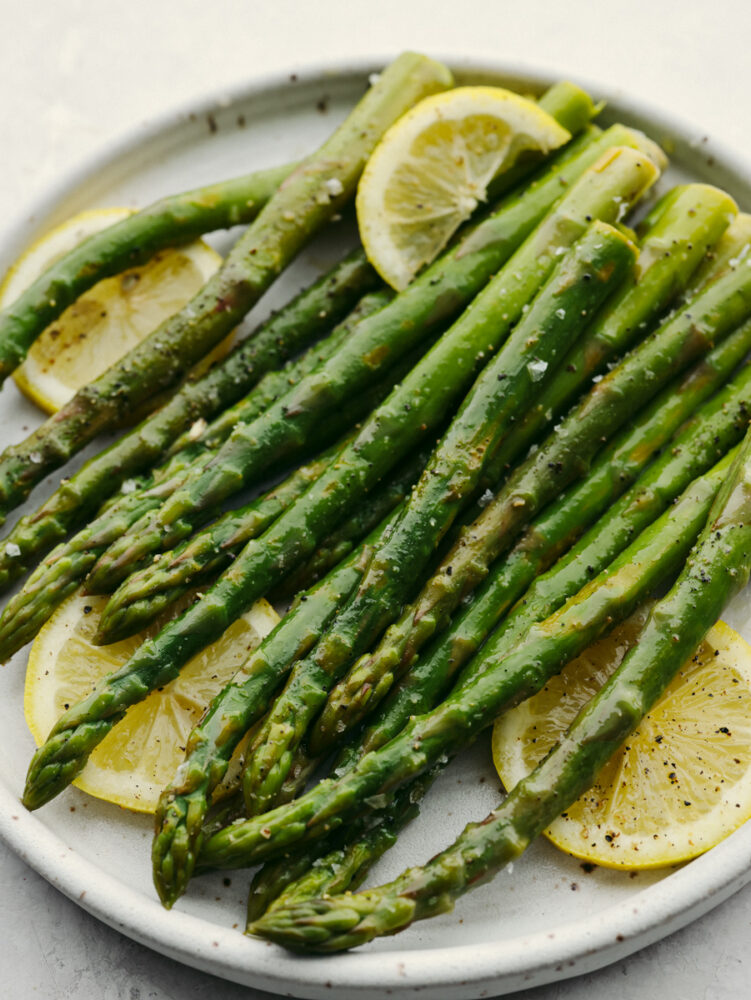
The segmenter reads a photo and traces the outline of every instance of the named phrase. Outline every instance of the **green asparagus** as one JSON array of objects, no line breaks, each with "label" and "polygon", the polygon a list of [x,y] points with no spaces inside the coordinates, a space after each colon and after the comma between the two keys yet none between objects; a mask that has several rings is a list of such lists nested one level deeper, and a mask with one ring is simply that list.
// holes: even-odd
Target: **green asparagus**
[{"label": "green asparagus", "polygon": [[393,791],[468,744],[502,712],[540,688],[545,681],[598,636],[624,618],[663,581],[678,571],[703,525],[735,453],[730,453],[707,474],[694,481],[677,502],[623,551],[613,563],[546,620],[534,625],[511,653],[498,661],[487,661],[485,670],[454,690],[437,708],[427,714],[412,717],[402,731],[381,749],[364,755],[354,768],[336,780],[326,778],[299,799],[257,817],[233,823],[205,842],[196,871],[248,866],[283,853],[296,843],[306,843],[332,832],[362,808],[368,797]]},{"label": "green asparagus", "polygon": [[230,406],[266,373],[311,343],[353,307],[358,299],[377,284],[377,277],[361,251],[354,251],[272,317],[253,335],[239,344],[230,354],[202,377],[189,379],[162,408],[110,447],[89,461],[76,475],[66,480],[38,511],[23,518],[0,545],[0,587],[6,587],[26,571],[34,558],[38,558],[93,515],[102,502],[127,480],[146,470],[164,454],[175,438],[197,420],[210,417],[220,408]]},{"label": "green asparagus", "polygon": [[590,377],[602,371],[605,363],[628,349],[648,332],[650,324],[659,317],[669,303],[685,288],[702,259],[721,237],[737,211],[734,201],[725,192],[705,184],[691,184],[671,190],[669,202],[641,241],[638,268],[632,280],[610,303],[605,313],[583,339],[575,344],[564,361],[559,377],[546,387],[528,413],[495,457],[493,473],[498,475],[517,460],[546,427],[572,403]]},{"label": "green asparagus", "polygon": [[[512,650],[528,626],[547,617],[620,553],[636,534],[646,528],[698,474],[703,473],[742,437],[751,409],[751,369],[747,365],[721,392],[699,406],[751,350],[751,322],[747,322],[675,384],[669,386],[598,458],[587,478],[567,491],[532,523],[511,552],[493,568],[487,580],[474,592],[473,599],[429,645],[394,688],[356,742],[338,755],[336,773],[347,771],[362,754],[381,746],[404,727],[410,715],[430,710],[495,627],[503,621],[490,643],[497,649]],[[379,702],[394,676],[386,674],[372,693],[364,691],[364,704],[351,706],[354,717]],[[690,416],[666,449],[640,476],[619,500],[619,496],[671,434]],[[592,529],[563,557],[554,562],[590,524]],[[505,620],[502,620],[517,598],[521,598]]]},{"label": "green asparagus", "polygon": [[282,581],[271,593],[269,600],[283,601],[291,599],[298,593],[309,588],[350,553],[355,545],[364,537],[392,510],[404,500],[420,475],[433,448],[429,446],[408,457],[397,470],[393,477],[366,498],[363,503],[342,526],[326,537],[310,559]]},{"label": "green asparagus", "polygon": [[[35,807],[62,791],[84,765],[90,752],[134,701],[175,676],[189,657],[207,645],[279,578],[309,556],[317,544],[355,503],[442,419],[447,408],[466,387],[482,353],[497,344],[553,269],[555,248],[575,242],[585,228],[588,214],[611,216],[617,210],[614,195],[634,201],[656,179],[657,167],[643,154],[624,146],[609,153],[591,170],[586,172],[481,294],[466,315],[446,333],[363,426],[355,441],[322,477],[258,539],[253,539],[219,580],[203,597],[151,640],[144,643],[119,671],[107,678],[84,700],[64,713],[31,763],[24,800]],[[220,474],[237,483],[237,469],[227,468]],[[500,299],[506,318],[500,324],[497,309]],[[514,283],[506,290],[504,283],[513,274]]]},{"label": "green asparagus", "polygon": [[[102,613],[96,641],[103,644],[115,642],[142,629],[187,592],[192,585],[212,583],[231,562],[250,539],[256,537],[322,473],[342,447],[338,445],[330,449],[321,460],[309,463],[290,476],[281,486],[238,510],[231,511],[173,550],[163,554],[139,572],[134,572],[112,597]],[[341,543],[336,539],[334,552],[328,555],[329,562],[326,571],[339,563],[406,496],[427,461],[427,450],[421,449],[404,463],[398,474],[372,495],[364,499],[361,512]],[[322,572],[305,586],[296,586],[290,598],[326,574]]]},{"label": "green asparagus", "polygon": [[[275,909],[253,925],[253,931],[292,948],[317,951],[340,950],[358,945],[382,934],[393,934],[413,922],[451,909],[456,898],[519,856],[536,836],[593,784],[600,769],[654,705],[685,660],[689,658],[731,597],[747,584],[751,567],[751,430],[717,496],[699,538],[683,570],[668,594],[654,606],[635,646],[631,649],[615,673],[578,715],[566,733],[531,774],[515,786],[502,804],[480,823],[470,824],[453,845],[431,860],[425,867],[408,870],[392,883],[354,896],[323,899]],[[598,629],[584,611],[585,602],[594,603],[597,592],[590,589],[587,598],[578,603],[582,613],[579,626],[593,636]],[[561,659],[571,659],[570,649],[565,649],[563,616],[557,618],[558,643],[564,645]],[[552,646],[553,632],[548,630],[548,644]]]},{"label": "green asparagus", "polygon": [[[472,311],[472,321],[452,327],[453,336],[444,336],[360,432],[353,448],[348,448],[347,475],[340,460],[260,538],[250,542],[230,568],[200,600],[141,647],[121,669],[106,680],[86,700],[70,708],[58,722],[46,744],[36,754],[30,769],[26,801],[38,805],[64,788],[84,764],[89,753],[133,701],[177,674],[184,661],[218,635],[271,584],[280,572],[303,560],[348,507],[441,419],[448,401],[456,396],[471,375],[478,351],[487,350],[490,335],[500,338],[496,317],[489,330],[496,283],[504,280],[502,271],[489,295],[482,294]],[[614,212],[614,193],[634,199],[654,180],[658,169],[643,155],[628,148],[618,148],[581,177],[544,224],[528,240],[510,263],[511,273],[523,274],[519,266],[524,262],[532,273],[517,281],[506,297],[509,327],[535,285],[553,268],[553,251],[568,234],[571,243],[586,226],[585,215]],[[561,232],[561,213],[565,210],[566,234]],[[295,543],[290,552],[279,539]]]},{"label": "green asparagus", "polygon": [[[593,146],[610,141],[607,133],[549,176],[556,182],[554,187],[544,178],[475,229],[453,249],[419,277],[388,306],[358,327],[336,358],[311,375],[267,411],[258,421],[239,427],[227,441],[211,470],[194,478],[153,515],[110,548],[92,574],[90,585],[96,592],[111,593],[127,574],[132,561],[174,546],[206,518],[206,512],[236,490],[261,476],[268,462],[308,435],[320,417],[357,391],[362,379],[372,379],[374,368],[408,351],[418,334],[423,338],[430,327],[445,325],[508,258],[540,216],[561,193],[561,173],[570,168],[577,175],[581,155],[590,155]],[[632,153],[604,153],[603,172],[586,171],[541,225],[535,246],[531,238],[519,252],[515,268],[528,279],[511,288],[513,258],[507,263],[509,311],[530,298],[555,263],[550,248],[566,248],[580,232],[577,201],[590,187],[604,190],[622,168],[637,170]],[[653,150],[633,133],[629,141],[644,148],[637,173],[645,178],[655,168],[644,152]],[[615,204],[602,200],[601,207],[586,214],[612,220]],[[613,195],[630,201],[631,192],[626,188]],[[498,295],[503,286],[495,281],[492,294]],[[641,193],[642,186],[637,180],[634,193]],[[568,221],[569,205],[574,213],[574,220]],[[624,132],[616,127],[615,137]]]},{"label": "green asparagus", "polygon": [[336,716],[331,711],[314,726],[309,742],[314,755],[331,745],[342,711],[364,688],[372,688],[384,674],[401,674],[427,640],[444,625],[460,601],[484,579],[491,564],[538,511],[573,480],[584,475],[590,461],[610,435],[637,409],[646,403],[662,385],[751,315],[751,268],[743,262],[718,279],[672,317],[596,384],[537,450],[517,468],[468,529],[464,531],[415,600],[388,631],[375,652],[367,655],[356,666],[344,696],[338,693]]},{"label": "green asparagus", "polygon": [[[205,466],[219,442],[228,435],[237,420],[249,419],[261,412],[293,383],[336,351],[346,339],[354,323],[379,309],[389,297],[379,291],[365,296],[351,314],[330,335],[279,371],[267,373],[243,400],[223,413],[173,455],[142,487],[108,505],[95,520],[67,542],[61,544],[38,566],[21,591],[10,600],[0,619],[0,661],[7,659],[34,636],[56,606],[77,588],[101,554],[145,513],[154,509],[183,483],[188,470],[198,464]],[[66,505],[65,484],[42,509],[38,522],[49,525],[47,514],[56,517],[56,510]],[[94,476],[98,479],[103,470],[94,459]],[[75,495],[79,492],[75,476],[69,483]],[[346,409],[338,414],[346,425],[348,417]],[[81,472],[85,483],[85,467]]]},{"label": "green asparagus", "polygon": [[305,160],[275,193],[231,251],[218,271],[189,303],[97,379],[77,392],[71,401],[20,444],[6,449],[0,459],[0,510],[6,513],[25,498],[36,483],[103,431],[109,429],[161,390],[172,386],[187,366],[196,362],[233,329],[295,255],[350,199],[365,162],[383,132],[421,97],[446,89],[453,82],[448,69],[423,56],[407,53],[397,58],[383,73],[344,122],[315,154]]},{"label": "green asparagus", "polygon": [[[505,342],[480,374],[436,449],[385,543],[377,550],[356,594],[343,608],[311,654],[295,666],[283,692],[252,742],[244,774],[244,792],[249,816],[266,810],[274,800],[302,737],[333,684],[356,655],[368,646],[396,614],[415,586],[439,542],[476,487],[487,460],[557,364],[558,360],[581,332],[584,317],[592,315],[625,277],[635,261],[636,248],[616,230],[596,220],[558,265]],[[498,280],[508,280],[503,271],[476,301],[477,306]],[[465,315],[471,319],[474,306]]]},{"label": "green asparagus", "polygon": [[162,793],[156,814],[156,834],[153,847],[155,885],[165,905],[170,907],[183,891],[191,876],[203,836],[203,826],[212,793],[222,780],[233,752],[254,721],[262,716],[277,687],[295,660],[307,653],[340,604],[358,583],[366,566],[370,547],[390,525],[393,513],[347,560],[307,593],[300,596],[276,628],[251,655],[231,683],[216,696],[207,712],[191,733],[186,749],[186,760],[175,779]]},{"label": "green asparagus", "polygon": [[249,174],[212,185],[164,198],[91,236],[55,262],[17,299],[0,313],[0,384],[20,364],[36,337],[85,291],[104,278],[144,263],[159,250],[184,244],[206,233],[253,221],[259,212],[296,165],[290,164]]}]

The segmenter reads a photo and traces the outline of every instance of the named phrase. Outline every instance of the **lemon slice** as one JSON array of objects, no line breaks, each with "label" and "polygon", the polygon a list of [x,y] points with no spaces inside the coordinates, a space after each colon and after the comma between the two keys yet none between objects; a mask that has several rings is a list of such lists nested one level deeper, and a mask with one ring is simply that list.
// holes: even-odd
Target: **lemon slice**
[{"label": "lemon slice", "polygon": [[[83,295],[37,338],[23,363],[13,375],[21,391],[47,413],[54,413],[70,399],[81,386],[93,380],[153,331],[161,322],[191,299],[221,263],[221,257],[203,241],[196,241],[179,249],[160,251],[146,264],[100,282]],[[84,239],[132,214],[128,209],[113,208],[81,213],[46,234],[25,253],[8,273],[0,289],[0,309],[9,305],[45,270]]]},{"label": "lemon slice", "polygon": [[536,103],[504,89],[480,86],[460,88],[424,99],[387,131],[368,161],[359,184],[356,203],[360,235],[368,257],[385,281],[397,290],[403,290],[415,274],[434,259],[460,225],[486,197],[488,185],[500,173],[510,168],[524,151],[547,152],[565,143],[571,135]]},{"label": "lemon slice", "polygon": [[[124,717],[96,748],[74,784],[91,795],[139,812],[154,812],[161,789],[172,779],[183,758],[186,739],[212,697],[225,686],[255,647],[280,619],[266,600],[260,600],[211,645],[187,663],[178,678],[129,709]],[[108,646],[94,646],[93,639],[107,598],[73,595],[57,608],[32,645],[26,675],[24,706],[26,721],[38,746],[42,743],[63,711],[86,696],[101,677],[120,668],[145,638],[156,633],[164,619],[138,635]]]},{"label": "lemon slice", "polygon": [[[549,827],[545,835],[561,849],[595,864],[618,868],[656,868],[685,861],[711,848],[751,817],[751,646],[721,621],[708,633],[695,658],[685,664],[655,707],[602,771],[598,782]],[[532,770],[573,720],[579,710],[614,671],[637,636],[640,622],[633,619],[570,663],[561,674],[550,681],[542,691],[497,721],[493,734],[493,761],[507,789]]]}]

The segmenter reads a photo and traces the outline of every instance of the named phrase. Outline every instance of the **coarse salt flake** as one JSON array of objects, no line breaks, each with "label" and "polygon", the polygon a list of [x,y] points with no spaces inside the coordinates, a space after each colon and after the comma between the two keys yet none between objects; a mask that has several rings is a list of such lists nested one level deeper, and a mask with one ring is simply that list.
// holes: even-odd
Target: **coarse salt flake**
[{"label": "coarse salt flake", "polygon": [[42,458],[41,454],[37,451],[30,453],[29,460],[34,464],[42,464]]},{"label": "coarse salt flake", "polygon": [[539,381],[543,376],[549,366],[547,362],[537,359],[531,362],[526,366],[533,381]]},{"label": "coarse salt flake", "polygon": [[324,185],[328,193],[334,197],[342,194],[344,188],[340,178],[333,177],[326,180]]},{"label": "coarse salt flake", "polygon": [[188,433],[189,440],[197,440],[204,432],[208,426],[206,421],[204,418],[200,418],[192,424]]},{"label": "coarse salt flake", "polygon": [[5,546],[5,553],[8,557],[13,558],[18,558],[21,554],[21,549],[16,543],[8,542]]},{"label": "coarse salt flake", "polygon": [[121,492],[124,494],[128,494],[132,493],[136,491],[138,487],[138,483],[133,479],[128,479],[123,482],[121,488]]}]

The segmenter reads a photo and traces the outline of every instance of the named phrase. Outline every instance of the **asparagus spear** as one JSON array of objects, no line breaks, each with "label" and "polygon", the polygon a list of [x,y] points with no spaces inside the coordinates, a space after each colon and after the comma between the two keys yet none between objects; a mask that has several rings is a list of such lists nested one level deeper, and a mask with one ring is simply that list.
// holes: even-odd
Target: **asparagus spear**
[{"label": "asparagus spear", "polygon": [[[391,693],[358,738],[339,753],[332,773],[344,774],[365,754],[384,745],[415,715],[431,710],[445,693],[453,679],[536,575],[622,492],[685,417],[693,415],[666,453],[645,472],[621,502],[610,508],[574,552],[532,586],[498,632],[492,648],[496,657],[512,650],[530,625],[548,616],[614,558],[639,530],[648,525],[698,473],[703,472],[742,436],[751,408],[751,372],[747,367],[735,381],[697,411],[696,406],[722,382],[751,347],[751,321],[713,351],[684,378],[670,387],[600,456],[587,480],[570,490],[536,520],[506,559],[492,570],[490,577],[446,630],[440,633]],[[292,769],[309,770],[316,764],[299,754]],[[279,863],[271,862],[268,876],[262,868],[257,878],[277,882],[272,870]],[[378,703],[382,694],[377,688],[365,708]]]},{"label": "asparagus spear", "polygon": [[298,901],[351,890],[361,883],[369,870],[396,841],[399,832],[418,815],[420,803],[441,768],[436,767],[398,791],[389,805],[373,814],[364,814],[330,837],[306,845],[260,867],[253,878],[248,896],[247,919],[249,926],[266,912]]},{"label": "asparagus spear", "polygon": [[[141,630],[197,583],[213,582],[232,561],[250,539],[256,537],[327,468],[342,446],[338,445],[326,452],[323,459],[304,466],[271,493],[237,510],[229,512],[175,549],[165,553],[139,572],[134,572],[113,596],[101,615],[96,642],[105,644],[117,641]],[[308,587],[351,552],[355,544],[371,532],[407,494],[418,477],[428,457],[427,449],[421,449],[407,460],[397,474],[372,496],[366,497],[360,510],[342,532],[344,539],[334,538],[332,551],[323,553],[319,559],[328,559],[328,566],[306,585],[298,586],[285,596],[289,598]]]},{"label": "asparagus spear", "polygon": [[582,329],[582,317],[592,315],[634,264],[636,249],[616,230],[596,220],[561,261],[509,337],[478,378],[434,452],[386,542],[377,550],[356,594],[340,611],[310,656],[296,665],[284,690],[252,742],[243,777],[247,814],[263,812],[276,797],[297,746],[333,684],[354,656],[366,648],[396,614],[421,575],[437,545],[476,486],[486,462],[545,379]]},{"label": "asparagus spear", "polygon": [[165,452],[176,436],[185,431],[198,419],[210,417],[221,407],[227,407],[249,390],[265,374],[310,344],[355,305],[356,301],[377,284],[377,277],[361,250],[350,254],[273,316],[202,377],[190,377],[162,408],[110,447],[92,459],[75,475],[66,481],[38,511],[23,518],[0,545],[0,586],[6,587],[26,571],[34,557],[38,557],[90,517],[105,499],[127,480],[152,466]]},{"label": "asparagus spear", "polygon": [[[582,155],[589,161],[592,148],[622,134],[617,128],[615,134],[605,134],[571,159],[562,168],[505,205],[420,276],[384,310],[362,323],[336,358],[304,380],[289,395],[279,400],[260,420],[239,429],[228,440],[215,466],[202,477],[196,477],[135,532],[120,539],[100,562],[91,580],[92,589],[111,593],[128,572],[130,562],[176,544],[206,518],[205,512],[239,488],[261,476],[268,462],[308,435],[322,414],[330,411],[358,390],[363,379],[372,379],[374,367],[393,360],[412,347],[416,336],[445,325],[507,259],[539,218],[561,194],[561,174],[569,170],[581,179],[592,174],[579,175]],[[534,260],[531,242],[517,262],[517,269],[530,280],[508,290],[514,301],[530,298],[538,284],[548,274],[553,262],[543,246],[570,246],[572,231],[578,229],[576,220],[570,226],[564,213],[571,202],[569,191],[556,215],[551,215],[538,235],[540,258]],[[637,135],[631,133],[630,142],[652,151]],[[615,205],[609,204],[602,209],[612,218]],[[617,156],[605,174],[617,172]],[[642,160],[645,175],[653,166]],[[629,191],[615,196],[629,198]]]},{"label": "asparagus spear", "polygon": [[296,163],[251,173],[216,184],[166,197],[89,237],[54,263],[9,306],[0,313],[0,384],[20,364],[36,337],[82,294],[102,279],[144,263],[159,250],[184,244],[206,233],[253,221],[284,179],[292,172]]},{"label": "asparagus spear", "polygon": [[[100,618],[100,638],[108,635],[111,629],[130,634],[143,628],[154,616],[152,601],[171,603],[175,596],[167,596],[173,591],[168,552],[165,566],[157,556],[136,561],[129,567],[131,575],[111,597]],[[338,410],[322,420],[308,439],[299,443],[294,459],[299,462],[312,452],[325,448],[351,430],[360,426],[361,421],[380,405],[393,389],[420,359],[424,352],[422,345],[403,358],[374,384],[349,400]],[[234,553],[229,560],[219,559],[206,565],[204,579],[213,581],[244,546],[242,538],[245,533],[242,509],[221,526],[219,535],[229,534]],[[198,459],[187,471],[188,476],[194,469],[205,468],[215,460],[210,453]],[[204,554],[211,556],[202,543],[212,541],[210,526],[195,536]],[[246,541],[257,536],[255,532],[257,520],[250,511]],[[87,593],[96,593],[97,582],[93,571],[86,584]],[[184,477],[175,487],[180,488],[184,482]],[[278,466],[273,465],[271,471],[276,473]],[[131,587],[131,577],[137,578]],[[288,467],[286,460],[280,467]],[[295,500],[303,495],[299,491]],[[196,564],[196,572],[202,568]]]},{"label": "asparagus spear", "polygon": [[376,491],[368,496],[345,523],[326,537],[310,559],[284,580],[270,595],[270,600],[281,601],[292,599],[295,595],[311,586],[350,553],[355,545],[364,537],[392,510],[405,499],[421,473],[427,461],[431,448],[422,449],[402,463],[395,475]]},{"label": "asparagus spear", "polygon": [[[350,316],[335,328],[330,335],[280,371],[267,373],[241,402],[219,416],[197,437],[172,456],[141,489],[126,495],[106,507],[95,520],[67,542],[60,545],[38,566],[21,591],[10,600],[0,619],[0,660],[7,659],[34,636],[56,606],[77,588],[97,559],[115,539],[121,536],[145,513],[154,509],[183,483],[188,470],[197,462],[202,468],[210,461],[212,449],[229,433],[237,420],[249,419],[263,411],[294,382],[333,354],[346,339],[356,321],[380,308],[389,297],[380,291],[365,296]],[[52,533],[58,508],[65,508],[67,502],[66,483],[34,519]],[[24,538],[30,537],[35,545],[33,527],[27,535],[22,520],[18,535],[8,536],[20,548]],[[107,464],[105,453],[103,469],[96,459],[92,460],[94,479],[106,474]],[[80,482],[75,476],[68,484],[76,498]],[[345,409],[339,415],[345,425],[352,414]],[[356,401],[355,408],[368,403],[367,393]],[[86,472],[85,466],[81,473],[85,486]],[[7,558],[13,559],[12,548]]]},{"label": "asparagus spear", "polygon": [[[515,204],[515,213],[506,210],[500,226],[483,226],[484,239],[491,243],[504,238],[503,225],[507,226],[509,233],[518,227],[528,232],[560,193],[560,184],[570,184],[604,149],[617,144],[628,145],[639,142],[630,131],[619,127],[612,129],[604,139],[598,139],[600,130],[586,125],[596,112],[589,95],[573,84],[564,81],[554,84],[540,98],[539,105],[573,135],[585,131],[579,140],[572,143],[554,158],[552,164],[541,169],[538,179],[532,181],[528,196],[525,187],[520,192],[524,197],[520,199],[518,194],[510,196],[503,205]],[[524,160],[495,179],[490,187],[494,197],[498,197],[531,171],[533,165]],[[236,422],[248,422],[248,416],[240,410],[235,414],[229,412],[215,422],[215,429],[208,432],[204,439],[211,443],[222,443]],[[409,327],[418,321],[406,315],[400,318],[394,315],[394,322],[402,322]],[[193,442],[185,434],[174,446],[173,452]],[[449,294],[450,288],[435,286],[444,297]],[[649,145],[650,156],[659,157],[659,151]],[[520,242],[522,237],[513,237],[514,242]]]},{"label": "asparagus spear", "polygon": [[161,390],[172,386],[186,367],[196,362],[235,327],[289,262],[350,198],[365,162],[383,132],[420,98],[446,89],[453,82],[448,69],[423,56],[405,52],[387,68],[347,118],[319,150],[304,161],[279,188],[229,254],[220,269],[182,310],[173,316],[101,376],[77,392],[74,398],[21,444],[7,448],[0,459],[0,507],[7,513],[51,470],[58,467],[101,432],[112,427]]},{"label": "asparagus spear", "polygon": [[237,822],[212,836],[204,845],[196,871],[251,865],[282,853],[293,844],[310,842],[338,828],[372,796],[392,791],[464,747],[504,710],[524,699],[603,632],[628,615],[658,584],[677,572],[704,523],[713,500],[728,471],[732,452],[707,474],[694,481],[675,504],[650,526],[607,568],[549,618],[531,628],[524,639],[508,656],[498,661],[485,660],[486,669],[465,684],[455,687],[449,697],[431,712],[413,717],[399,734],[379,750],[366,754],[355,767],[337,780],[325,779],[298,800],[257,817]]},{"label": "asparagus spear", "polygon": [[[633,201],[654,181],[658,168],[643,154],[623,146],[607,154],[592,170],[586,172],[475,301],[466,315],[451,328],[366,422],[354,442],[335,464],[258,539],[252,540],[214,586],[201,599],[151,640],[144,643],[119,671],[107,678],[89,697],[63,715],[32,762],[27,785],[26,802],[38,806],[63,789],[81,769],[91,751],[132,702],[176,675],[189,657],[206,646],[278,578],[298,565],[366,492],[441,421],[446,410],[468,385],[480,354],[497,345],[531,296],[553,270],[555,248],[572,244],[586,227],[586,215],[613,217],[615,194]],[[238,483],[238,467],[228,467],[216,473],[220,481]],[[497,310],[500,303],[504,312],[500,323]]]},{"label": "asparagus spear", "polygon": [[691,282],[685,293],[685,298],[689,299],[699,292],[711,281],[739,264],[751,251],[751,214],[739,213],[733,220],[692,277]]},{"label": "asparagus spear", "polygon": [[353,309],[330,333],[311,348],[276,371],[269,371],[247,395],[221,412],[197,435],[194,427],[180,435],[167,452],[168,459],[158,478],[169,476],[175,467],[184,467],[206,450],[216,450],[227,440],[237,424],[251,422],[289,391],[292,387],[337,353],[363,319],[377,312],[391,301],[393,293],[386,288],[364,295]]},{"label": "asparagus spear", "polygon": [[[751,412],[751,369],[747,365],[730,384],[703,405],[699,405],[751,349],[751,322],[745,324],[675,385],[671,386],[601,454],[587,479],[568,490],[533,522],[511,552],[493,568],[487,580],[474,592],[473,599],[429,645],[393,690],[355,743],[344,750],[337,759],[335,771],[342,774],[364,753],[382,746],[402,729],[411,715],[430,710],[497,625],[503,623],[488,641],[499,656],[502,650],[511,651],[530,625],[547,617],[605,567],[681,493],[695,476],[704,472],[741,438]],[[672,431],[693,414],[670,443],[670,447],[642,473],[631,488],[617,499]],[[356,715],[378,703],[394,674],[385,676]],[[553,562],[589,524],[593,527],[560,560]],[[505,620],[509,607],[524,594]],[[482,664],[484,656],[472,661]]]},{"label": "asparagus spear", "polygon": [[[414,921],[451,909],[456,898],[519,856],[534,838],[594,783],[597,773],[658,700],[683,663],[689,658],[731,597],[747,584],[751,565],[751,435],[750,431],[712,506],[700,536],[677,581],[666,596],[654,606],[638,640],[611,678],[580,712],[564,736],[530,775],[517,784],[500,806],[481,822],[468,825],[454,844],[422,867],[408,870],[390,884],[358,894],[277,908],[253,925],[253,931],[294,949],[329,951],[353,947],[382,934],[396,933]],[[557,616],[558,642],[565,647],[561,658],[571,659],[563,631],[563,616]],[[592,589],[579,604],[580,611],[598,598]],[[590,634],[595,634],[594,617],[581,623]]]},{"label": "asparagus spear", "polygon": [[482,582],[490,565],[537,512],[586,469],[603,442],[640,406],[648,402],[658,388],[751,315],[751,267],[743,263],[711,284],[598,382],[536,451],[517,468],[468,529],[457,540],[415,600],[388,631],[375,652],[362,658],[337,694],[336,710],[328,711],[313,728],[309,743],[314,755],[330,746],[339,730],[337,726],[345,706],[374,687],[384,674],[402,673],[426,641],[444,625],[462,598]]},{"label": "asparagus spear", "polygon": [[[298,878],[290,881],[270,905],[271,911],[308,899],[341,893],[357,887],[363,881],[372,865],[395,843],[400,830],[419,814],[419,802],[430,783],[430,775],[425,775],[397,794],[392,805],[383,810],[377,821],[357,836],[349,836],[342,844],[318,858],[308,870]],[[248,918],[249,922],[253,919],[249,911]]]},{"label": "asparagus spear", "polygon": [[[185,843],[195,844],[200,832],[200,821],[194,822],[191,818],[190,809],[183,808],[168,822],[162,822],[154,847],[155,881],[161,895],[167,906],[171,905],[183,889],[191,874],[194,854],[185,848]],[[178,839],[178,847],[176,851],[172,850],[171,841],[174,835]]]},{"label": "asparagus spear", "polygon": [[[694,367],[688,375],[666,389],[639,419],[634,427],[623,432],[599,458],[587,480],[572,489],[536,521],[500,567],[494,567],[493,574],[449,629],[442,633],[393,692],[361,737],[338,756],[335,773],[345,773],[362,755],[387,743],[407,722],[411,715],[427,711],[437,703],[450,681],[525,587],[628,485],[681,422],[725,380],[751,347],[751,323],[746,324]],[[668,464],[677,464],[679,454],[684,456],[684,479],[663,475],[653,493],[653,503],[645,503],[646,481],[641,480],[634,491],[641,501],[621,506],[621,510],[638,516],[630,520],[630,531],[648,522],[650,509],[655,517],[657,496],[663,505],[676,494],[728,446],[728,428],[736,430],[730,440],[740,435],[751,399],[748,391],[737,384],[698,411],[671,448]],[[304,873],[323,850],[320,842],[314,842],[276,861],[270,861],[256,873],[249,898],[248,921],[258,919],[278,897],[272,908],[290,901],[287,886],[293,879],[297,899],[312,895],[315,879],[308,882]],[[750,236],[744,225],[733,224],[714,248],[711,258],[691,285],[694,292],[743,249]],[[567,593],[574,591],[618,553],[618,546],[610,544],[595,563],[593,546],[586,547],[579,584],[569,575]],[[348,826],[345,837],[340,830],[332,859],[350,843],[354,851],[358,833]],[[299,754],[291,769],[311,771],[315,763]],[[552,586],[547,586],[548,605],[535,608],[541,618],[554,609]],[[705,443],[708,461],[703,465],[698,459],[697,431]],[[597,528],[599,536],[609,534],[607,517]],[[682,191],[674,188],[669,196],[673,204]],[[387,821],[379,828],[386,837],[391,827]],[[648,230],[655,223],[654,211],[644,229]],[[557,595],[559,604],[568,596],[564,590]],[[367,707],[378,701],[377,689]],[[620,535],[624,546],[629,536],[625,531]],[[688,455],[681,447],[682,440],[688,444]],[[661,215],[668,208],[661,199]],[[650,482],[657,481],[653,468]]]},{"label": "asparagus spear", "polygon": [[156,834],[153,846],[154,876],[157,889],[166,906],[170,907],[183,891],[191,875],[204,835],[204,822],[212,793],[222,780],[233,752],[253,723],[263,715],[278,685],[297,658],[306,654],[343,601],[358,583],[366,566],[370,548],[388,528],[393,518],[393,513],[339,566],[322,581],[296,601],[288,613],[252,654],[232,681],[215,697],[206,713],[191,733],[186,748],[186,759],[172,783],[162,793],[156,812]]},{"label": "asparagus spear", "polygon": [[705,184],[690,184],[673,190],[669,200],[647,231],[642,242],[638,268],[632,279],[609,304],[603,315],[585,338],[573,345],[563,364],[559,377],[546,387],[494,459],[493,474],[500,476],[576,397],[589,377],[602,371],[606,361],[622,353],[645,335],[650,325],[686,286],[701,260],[720,238],[737,211],[735,203],[725,192]]}]

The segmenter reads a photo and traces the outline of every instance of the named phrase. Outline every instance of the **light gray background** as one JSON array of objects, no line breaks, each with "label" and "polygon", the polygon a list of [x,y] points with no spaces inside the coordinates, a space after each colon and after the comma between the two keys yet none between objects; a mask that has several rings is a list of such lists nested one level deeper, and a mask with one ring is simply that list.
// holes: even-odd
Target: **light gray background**
[{"label": "light gray background", "polygon": [[[33,0],[0,0],[0,133],[3,147],[0,220],[15,215],[59,175],[124,131],[173,106],[225,86],[229,89],[259,74],[318,62],[373,54],[388,55],[408,47],[438,54],[476,55],[557,74],[601,80],[605,87],[655,104],[690,121],[751,160],[748,101],[751,90],[751,15],[747,0],[599,0],[526,0],[512,4],[502,0],[314,0]],[[209,995],[220,1000],[258,1000],[269,996],[194,972],[129,941],[77,908],[0,845],[0,995],[9,998],[92,1000],[188,1000]],[[709,915],[672,937],[598,973],[517,994],[518,1000],[589,1000],[617,996],[625,1000],[660,997],[664,1000],[733,1000],[751,995],[751,948],[751,885]]]}]

